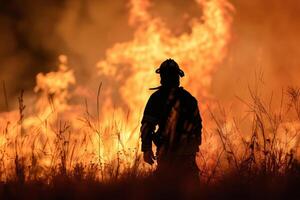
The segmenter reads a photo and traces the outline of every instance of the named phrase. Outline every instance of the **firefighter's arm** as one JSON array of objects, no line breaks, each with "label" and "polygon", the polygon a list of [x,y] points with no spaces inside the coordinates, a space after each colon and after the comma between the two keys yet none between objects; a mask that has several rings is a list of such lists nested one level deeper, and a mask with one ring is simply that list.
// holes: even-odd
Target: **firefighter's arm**
[{"label": "firefighter's arm", "polygon": [[141,135],[142,147],[142,151],[145,152],[147,151],[152,150],[152,135],[155,129],[155,125],[153,123],[147,122],[143,122],[141,128]]},{"label": "firefighter's arm", "polygon": [[196,125],[195,129],[197,130],[195,130],[197,142],[198,142],[198,145],[201,145],[202,141],[202,120],[198,109],[196,116],[195,121],[196,119],[195,123],[196,121]]},{"label": "firefighter's arm", "polygon": [[193,122],[194,126],[194,132],[196,136],[196,138],[198,145],[201,145],[202,141],[202,120],[199,110],[197,101],[196,103],[194,113],[194,118]]},{"label": "firefighter's arm", "polygon": [[152,149],[152,136],[156,126],[158,122],[159,113],[159,109],[157,107],[157,98],[152,94],[149,99],[145,108],[144,113],[142,120],[141,133],[142,149],[141,149],[144,154],[144,161],[150,164],[154,164],[154,157]]},{"label": "firefighter's arm", "polygon": [[154,124],[150,122],[145,122],[145,120],[142,124],[141,129],[142,151],[144,154],[144,161],[152,165],[154,162],[155,157],[154,156],[152,149],[152,135],[155,129],[155,124]]}]

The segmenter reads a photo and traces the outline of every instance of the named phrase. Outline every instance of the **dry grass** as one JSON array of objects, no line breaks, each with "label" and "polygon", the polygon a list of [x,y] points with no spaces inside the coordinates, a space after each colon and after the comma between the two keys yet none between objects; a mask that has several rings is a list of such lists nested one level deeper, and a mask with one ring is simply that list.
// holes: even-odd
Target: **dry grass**
[{"label": "dry grass", "polygon": [[[180,184],[180,180],[170,181],[163,178],[153,177],[150,172],[142,168],[141,158],[137,150],[132,151],[126,148],[120,136],[121,132],[115,124],[110,130],[116,132],[118,143],[118,151],[115,159],[108,164],[101,158],[103,130],[99,128],[99,104],[100,84],[97,99],[97,115],[96,119],[90,114],[87,103],[85,115],[81,120],[88,129],[97,135],[98,162],[84,163],[74,159],[77,146],[84,149],[88,135],[83,136],[82,140],[72,140],[72,129],[71,125],[60,120],[54,129],[55,135],[54,145],[51,152],[51,164],[47,169],[40,165],[41,154],[35,145],[36,139],[30,140],[31,154],[25,154],[22,150],[26,144],[28,134],[23,127],[24,113],[23,90],[19,98],[19,118],[17,128],[19,133],[15,138],[14,145],[13,172],[5,163],[5,155],[10,144],[2,146],[0,156],[0,172],[2,179],[0,186],[0,199],[81,199],[86,198],[91,199],[95,198],[110,199],[147,199],[160,198],[162,194],[169,198],[191,198],[200,197],[205,199],[218,198],[228,198],[257,199],[264,198],[279,199],[299,194],[297,187],[300,183],[300,165],[297,159],[299,155],[300,94],[300,89],[290,88],[282,94],[279,108],[272,108],[272,96],[267,104],[257,92],[250,90],[251,101],[248,102],[241,100],[248,110],[247,120],[249,125],[247,130],[240,128],[236,119],[230,119],[225,110],[219,106],[218,112],[209,110],[210,115],[215,124],[215,128],[212,134],[217,135],[220,147],[217,152],[213,164],[208,164],[203,152],[199,152],[199,164],[201,171],[201,186],[199,190],[190,192]],[[5,136],[10,134],[8,128],[5,128],[2,134]],[[126,156],[133,158],[129,164]]]}]

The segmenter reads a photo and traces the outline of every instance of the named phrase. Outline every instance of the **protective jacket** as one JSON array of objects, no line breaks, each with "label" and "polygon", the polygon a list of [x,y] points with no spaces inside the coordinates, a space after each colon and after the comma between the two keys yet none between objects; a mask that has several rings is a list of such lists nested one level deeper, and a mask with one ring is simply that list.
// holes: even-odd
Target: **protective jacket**
[{"label": "protective jacket", "polygon": [[184,88],[180,87],[169,88],[161,87],[151,95],[146,105],[142,121],[141,135],[142,143],[142,152],[152,150],[152,140],[157,147],[158,154],[188,155],[193,155],[198,151],[198,147],[201,143],[202,120],[199,112],[197,100],[188,92]]}]

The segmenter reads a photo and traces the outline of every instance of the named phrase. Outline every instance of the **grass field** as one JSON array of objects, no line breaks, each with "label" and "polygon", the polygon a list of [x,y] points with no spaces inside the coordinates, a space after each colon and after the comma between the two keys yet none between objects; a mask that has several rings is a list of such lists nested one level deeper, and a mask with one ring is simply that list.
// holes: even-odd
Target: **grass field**
[{"label": "grass field", "polygon": [[[205,199],[295,199],[299,198],[300,172],[299,153],[300,109],[300,90],[295,88],[290,88],[282,92],[282,96],[278,107],[274,108],[271,101],[264,101],[257,91],[250,90],[251,101],[241,101],[247,108],[247,127],[243,127],[220,106],[207,110],[212,128],[203,130],[203,143],[197,156],[197,163],[200,169],[199,175],[201,184],[196,189],[189,187],[175,176],[169,177],[159,177],[154,175],[155,166],[150,167],[143,163],[139,149],[139,137],[132,137],[134,146],[128,146],[122,137],[122,128],[113,122],[109,128],[99,128],[101,123],[93,118],[87,108],[84,116],[79,118],[81,128],[74,128],[72,122],[64,122],[56,116],[54,121],[49,117],[44,121],[29,126],[26,118],[23,91],[19,98],[19,109],[17,113],[2,114],[1,122],[0,169],[1,180],[0,187],[0,199],[192,199],[196,198]],[[15,116],[10,119],[10,115]]]}]

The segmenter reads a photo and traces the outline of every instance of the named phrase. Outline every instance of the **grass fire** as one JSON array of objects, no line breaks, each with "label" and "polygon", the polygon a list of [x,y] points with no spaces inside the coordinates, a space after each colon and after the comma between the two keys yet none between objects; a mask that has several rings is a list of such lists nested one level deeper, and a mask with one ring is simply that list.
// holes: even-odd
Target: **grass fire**
[{"label": "grass fire", "polygon": [[[299,198],[300,170],[300,82],[295,74],[299,73],[299,44],[297,20],[290,20],[297,17],[300,7],[297,3],[263,2],[256,0],[250,3],[231,0],[160,1],[154,0],[100,1],[64,0],[60,2],[47,0],[36,4],[31,0],[21,1],[0,2],[0,22],[1,32],[0,62],[1,98],[0,105],[0,199],[7,199],[220,199],[288,199]],[[190,154],[175,155],[169,156],[176,164],[161,171],[163,164],[163,150],[169,153],[175,145],[184,146],[178,139],[194,133],[191,138],[197,141],[197,149]],[[179,168],[192,160],[198,172],[192,176],[198,181],[188,181],[183,178],[191,168]],[[178,132],[180,120],[184,120],[182,127]],[[154,135],[159,135],[158,143]],[[186,146],[192,147],[192,142]]]}]

